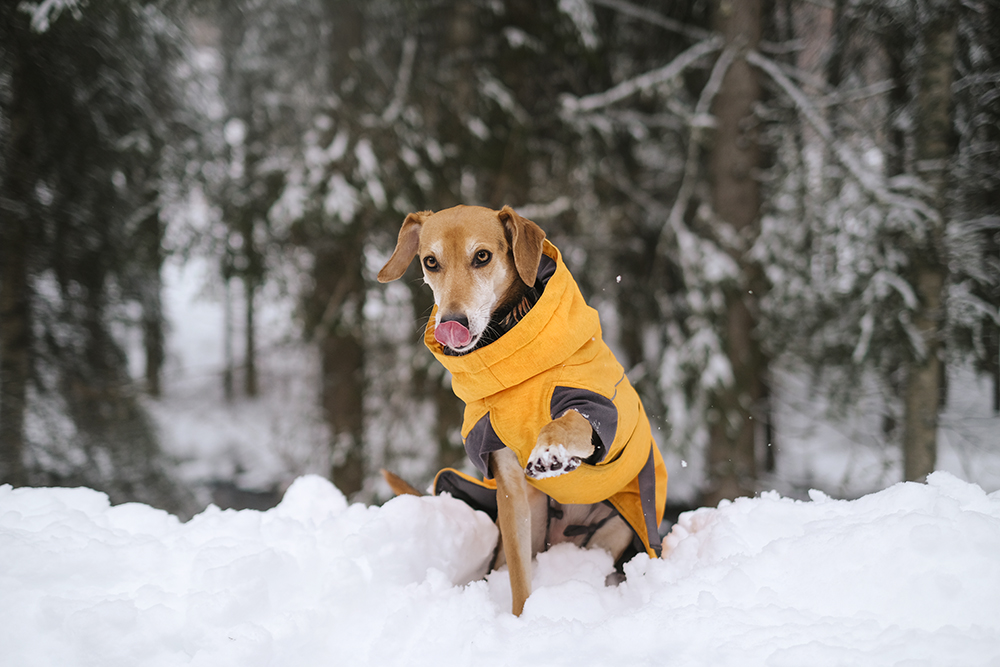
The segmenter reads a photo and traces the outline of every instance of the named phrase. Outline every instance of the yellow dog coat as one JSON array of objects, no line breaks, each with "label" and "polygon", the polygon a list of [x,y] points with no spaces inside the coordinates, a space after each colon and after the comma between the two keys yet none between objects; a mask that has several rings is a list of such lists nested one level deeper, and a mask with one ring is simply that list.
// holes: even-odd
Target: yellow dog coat
[{"label": "yellow dog coat", "polygon": [[526,466],[541,427],[573,408],[590,421],[594,431],[595,455],[571,472],[558,476],[526,481],[561,504],[610,503],[630,525],[649,556],[659,555],[660,541],[657,530],[663,516],[666,499],[667,472],[639,397],[618,362],[603,340],[597,311],[588,306],[556,247],[546,239],[539,274],[543,289],[538,301],[517,324],[497,340],[462,356],[445,355],[442,345],[435,340],[433,314],[425,331],[425,344],[451,374],[454,393],[466,404],[462,432],[467,454],[485,478],[481,482],[451,469],[440,472],[435,482],[435,492],[448,491],[477,507],[485,497],[495,519],[495,482],[488,478],[488,454],[505,446],[514,451],[522,467]]}]

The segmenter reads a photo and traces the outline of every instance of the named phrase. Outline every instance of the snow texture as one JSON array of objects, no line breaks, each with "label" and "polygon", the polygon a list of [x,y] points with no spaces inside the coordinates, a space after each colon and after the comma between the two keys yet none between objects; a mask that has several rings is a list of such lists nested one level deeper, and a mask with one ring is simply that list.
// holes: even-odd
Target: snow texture
[{"label": "snow texture", "polygon": [[398,497],[381,507],[349,506],[338,489],[315,475],[297,479],[278,507],[266,512],[208,509],[187,522],[142,504],[110,506],[105,495],[86,489],[0,488],[0,637],[5,666],[260,665],[734,665],[1000,665],[1000,495],[937,472],[925,484],[905,483],[853,501],[833,500],[815,491],[811,501],[794,501],[772,493],[683,514],[667,538],[662,561],[640,556],[626,565],[627,580],[615,588],[603,585],[612,565],[609,555],[564,544],[537,557],[532,592],[521,618],[512,617],[506,571],[479,578],[496,538],[495,528],[484,515],[449,497]]}]

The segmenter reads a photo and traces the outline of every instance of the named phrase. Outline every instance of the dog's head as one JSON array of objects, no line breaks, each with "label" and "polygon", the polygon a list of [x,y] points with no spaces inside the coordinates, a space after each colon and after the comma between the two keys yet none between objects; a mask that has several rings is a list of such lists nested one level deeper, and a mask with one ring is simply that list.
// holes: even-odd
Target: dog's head
[{"label": "dog's head", "polygon": [[410,213],[403,222],[395,250],[378,275],[379,282],[388,282],[400,278],[415,255],[419,257],[425,281],[432,289],[437,307],[435,339],[453,352],[462,354],[474,349],[496,315],[514,306],[535,282],[545,234],[535,223],[520,216],[507,205],[499,211],[476,206],[457,206],[435,213],[430,212]]}]

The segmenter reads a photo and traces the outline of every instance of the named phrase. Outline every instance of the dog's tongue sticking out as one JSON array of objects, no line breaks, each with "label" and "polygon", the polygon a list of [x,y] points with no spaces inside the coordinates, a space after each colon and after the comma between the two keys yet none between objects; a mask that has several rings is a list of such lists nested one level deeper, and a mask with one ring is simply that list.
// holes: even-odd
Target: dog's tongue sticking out
[{"label": "dog's tongue sticking out", "polygon": [[466,346],[471,342],[472,336],[468,329],[457,321],[447,321],[439,324],[435,327],[434,335],[436,340],[443,345],[455,350],[460,349]]}]

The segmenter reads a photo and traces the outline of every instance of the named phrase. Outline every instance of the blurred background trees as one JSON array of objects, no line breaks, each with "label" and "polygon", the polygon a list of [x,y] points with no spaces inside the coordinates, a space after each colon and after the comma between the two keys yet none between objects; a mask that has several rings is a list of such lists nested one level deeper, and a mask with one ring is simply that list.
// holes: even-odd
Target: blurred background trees
[{"label": "blurred background trees", "polygon": [[774,418],[778,374],[801,374],[832,413],[880,414],[875,440],[905,454],[896,474],[916,480],[934,468],[939,411],[945,406],[949,364],[992,375],[994,411],[1000,410],[1000,270],[997,173],[1000,55],[990,33],[1000,27],[1000,4],[993,0],[703,2],[647,3],[622,0],[260,0],[57,1],[4,4],[0,22],[0,482],[86,485],[187,513],[196,504],[156,436],[171,426],[148,415],[171,390],[163,375],[170,334],[163,311],[164,263],[207,258],[214,268],[209,287],[224,303],[225,358],[218,376],[226,401],[264,401],[281,390],[262,381],[259,310],[279,293],[297,301],[295,344],[316,351],[324,472],[350,497],[379,498],[378,468],[388,466],[421,484],[443,465],[463,465],[460,404],[420,339],[431,298],[415,267],[405,280],[383,287],[373,281],[407,212],[468,203],[513,206],[542,225],[565,256],[645,402],[661,447],[676,461],[700,461],[701,479],[686,502],[708,502],[758,491],[795,444]]},{"label": "blurred background trees", "polygon": [[168,506],[182,505],[184,493],[169,480],[150,420],[139,403],[116,328],[139,325],[146,339],[150,390],[157,391],[163,336],[159,278],[162,198],[195,156],[185,154],[191,129],[185,126],[173,74],[184,40],[164,3],[108,3],[97,12],[65,1],[40,8],[28,3],[5,3],[0,12],[2,51],[2,221],[0,299],[3,321],[0,343],[0,449],[3,453],[3,478],[19,484],[86,484],[108,490],[115,500],[137,499]]}]

